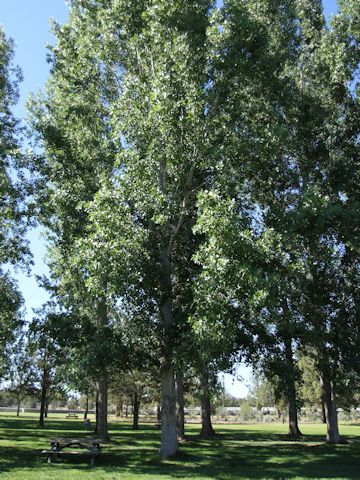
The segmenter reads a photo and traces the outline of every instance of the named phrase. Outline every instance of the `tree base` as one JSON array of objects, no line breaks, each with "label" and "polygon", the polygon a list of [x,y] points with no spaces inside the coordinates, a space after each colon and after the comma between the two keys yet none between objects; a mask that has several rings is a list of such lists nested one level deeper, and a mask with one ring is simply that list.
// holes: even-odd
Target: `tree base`
[{"label": "tree base", "polygon": [[160,460],[163,461],[170,459],[172,459],[176,458],[179,453],[179,449],[178,449],[174,452],[170,452],[160,449]]},{"label": "tree base", "polygon": [[327,439],[326,444],[332,445],[341,444],[347,444],[349,443],[347,439],[342,437],[340,437],[338,441],[332,440],[328,440]]},{"label": "tree base", "polygon": [[290,440],[298,440],[304,437],[304,436],[301,432],[296,434],[288,433],[287,435],[287,439]]},{"label": "tree base", "polygon": [[204,439],[209,439],[213,438],[217,435],[214,430],[210,430],[212,431],[201,431],[199,435],[199,438]]}]

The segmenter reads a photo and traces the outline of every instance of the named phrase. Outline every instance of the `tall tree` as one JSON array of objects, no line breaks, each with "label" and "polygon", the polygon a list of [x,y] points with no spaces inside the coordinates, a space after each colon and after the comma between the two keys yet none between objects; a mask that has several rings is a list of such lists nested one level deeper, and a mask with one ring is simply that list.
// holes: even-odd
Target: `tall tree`
[{"label": "tall tree", "polygon": [[[45,95],[31,98],[29,105],[32,116],[32,126],[44,153],[34,158],[32,167],[37,176],[37,197],[39,221],[46,227],[48,234],[51,278],[49,284],[58,302],[72,315],[64,316],[64,320],[72,322],[76,334],[71,337],[77,346],[81,337],[82,352],[87,352],[88,370],[97,373],[96,384],[98,392],[98,411],[97,434],[103,438],[108,438],[107,414],[108,367],[111,362],[112,342],[110,311],[112,306],[107,293],[107,279],[102,277],[100,289],[94,295],[85,285],[86,276],[80,266],[77,240],[86,239],[88,214],[87,203],[93,199],[96,192],[112,170],[118,147],[110,135],[110,103],[117,95],[115,70],[103,53],[101,33],[96,9],[92,7],[91,2],[72,2],[69,23],[63,26],[53,25],[58,44],[51,48],[49,57],[52,67]],[[92,245],[95,254],[96,245]]]},{"label": "tall tree", "polygon": [[[355,25],[359,7],[353,2],[341,2],[342,12],[334,21],[332,31],[326,28],[320,1],[264,2],[225,2],[223,11],[224,27],[216,32],[218,62],[214,64],[214,92],[219,100],[217,104],[219,122],[219,142],[223,147],[219,156],[218,174],[212,191],[202,197],[200,218],[197,228],[208,237],[198,257],[203,268],[199,290],[209,307],[201,320],[219,334],[227,323],[240,326],[246,332],[246,324],[241,325],[241,313],[248,311],[247,319],[264,316],[270,330],[275,320],[267,314],[272,310],[278,316],[277,337],[281,336],[284,350],[291,365],[292,340],[313,343],[319,370],[322,374],[328,415],[328,441],[339,441],[336,416],[335,387],[339,362],[349,360],[344,340],[350,338],[353,348],[358,342],[355,301],[358,269],[356,265],[357,233],[348,229],[355,221],[358,190],[350,173],[344,178],[340,168],[358,170],[358,147],[356,122],[358,111],[354,73],[358,67],[358,31]],[[248,322],[250,333],[259,335],[259,325]],[[357,353],[354,347],[353,361],[347,363],[348,368],[357,368]],[[237,310],[239,314],[231,320],[228,314]],[[226,317],[219,312],[219,303],[227,313]],[[274,284],[282,287],[274,294]]]},{"label": "tall tree", "polygon": [[18,90],[22,75],[20,69],[13,64],[14,48],[14,42],[7,38],[2,28],[0,26],[0,301],[1,305],[0,320],[0,375],[2,375],[7,356],[6,349],[11,343],[22,322],[20,311],[22,300],[16,284],[8,272],[9,266],[26,266],[29,260],[29,252],[24,238],[26,225],[25,207],[24,202],[26,191],[23,180],[21,168],[22,164],[22,156],[20,150],[20,140],[21,128],[19,122],[12,113],[12,108],[18,100]]},{"label": "tall tree", "polygon": [[[119,102],[114,105],[113,123],[115,135],[122,139],[123,149],[118,156],[113,181],[108,183],[93,202],[94,236],[96,231],[112,241],[102,243],[104,256],[119,272],[115,286],[116,295],[132,297],[134,302],[147,316],[158,341],[162,392],[162,437],[160,454],[164,458],[174,455],[177,449],[174,366],[175,352],[184,312],[188,309],[189,300],[184,298],[185,282],[190,282],[194,245],[192,227],[194,223],[196,192],[203,183],[205,103],[207,72],[206,36],[211,2],[203,0],[194,4],[183,2],[150,1],[142,3],[120,1],[113,5],[112,16],[122,26],[124,74]],[[90,271],[95,279],[95,262],[90,262]],[[121,212],[121,217],[114,216],[114,212]],[[142,251],[140,258],[136,251]]]},{"label": "tall tree", "polygon": [[[303,1],[298,4],[299,17],[302,21],[300,30],[301,46],[299,57],[297,84],[299,92],[298,109],[289,112],[292,123],[298,125],[294,139],[299,175],[298,202],[292,216],[293,232],[299,237],[304,261],[304,271],[302,312],[310,331],[306,341],[313,345],[314,359],[322,382],[327,426],[327,440],[332,443],[340,442],[337,419],[336,400],[336,385],[343,365],[346,370],[358,370],[357,346],[359,339],[359,328],[354,307],[354,295],[358,281],[357,275],[358,269],[353,259],[357,257],[358,237],[356,230],[349,232],[349,228],[357,219],[359,191],[352,179],[359,167],[358,132],[359,107],[356,89],[352,87],[359,64],[359,37],[352,28],[359,13],[359,7],[352,1],[342,3],[339,15],[334,19],[331,29],[326,30],[320,2],[315,3]],[[348,358],[351,350],[353,359]]]}]

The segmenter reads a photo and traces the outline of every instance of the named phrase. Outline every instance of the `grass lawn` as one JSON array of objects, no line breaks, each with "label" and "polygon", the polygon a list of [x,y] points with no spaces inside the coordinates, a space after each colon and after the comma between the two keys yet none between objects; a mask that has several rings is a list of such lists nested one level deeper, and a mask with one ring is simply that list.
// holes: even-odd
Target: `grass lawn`
[{"label": "grass lawn", "polygon": [[26,413],[18,419],[12,414],[1,414],[0,419],[0,480],[68,480],[72,479],[95,480],[155,480],[184,479],[201,480],[210,479],[229,480],[254,479],[360,479],[360,425],[341,426],[340,433],[348,438],[348,444],[335,446],[326,445],[324,441],[325,429],[323,425],[301,425],[305,437],[299,442],[288,441],[286,437],[286,425],[216,425],[217,438],[210,441],[198,440],[199,425],[187,425],[188,442],[182,444],[180,454],[174,459],[163,462],[158,461],[158,453],[160,433],[150,425],[141,425],[141,430],[133,432],[128,424],[115,421],[110,423],[111,442],[104,446],[101,456],[95,460],[95,467],[89,467],[87,458],[60,458],[57,463],[47,464],[38,452],[49,447],[48,439],[54,436],[94,436],[84,432],[81,419],[75,420],[53,415],[48,420],[45,429],[37,428],[37,417]]}]

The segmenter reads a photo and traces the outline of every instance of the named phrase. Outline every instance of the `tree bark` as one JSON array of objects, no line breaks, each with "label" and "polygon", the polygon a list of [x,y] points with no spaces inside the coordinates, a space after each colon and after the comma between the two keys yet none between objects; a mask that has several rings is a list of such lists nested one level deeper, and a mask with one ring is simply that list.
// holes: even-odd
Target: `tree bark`
[{"label": "tree bark", "polygon": [[289,398],[289,411],[288,409],[289,417],[289,436],[293,438],[297,438],[301,436],[302,436],[302,434],[298,426],[298,416],[296,400],[293,396],[292,398]]},{"label": "tree bark", "polygon": [[[97,404],[96,432],[98,437],[106,441],[110,439],[108,431],[108,378],[106,370],[107,365],[103,363],[102,358],[100,358],[100,363],[103,367],[99,372],[99,376],[96,382]],[[102,340],[106,339],[106,328],[108,324],[108,310],[105,298],[103,298],[98,305],[98,315],[97,319],[98,323],[97,327]],[[104,290],[106,291],[106,286]]]},{"label": "tree bark", "polygon": [[89,404],[89,396],[87,392],[86,396],[85,407],[84,416],[84,420],[86,420],[88,416]]},{"label": "tree bark", "polygon": [[133,425],[132,429],[135,430],[139,430],[139,415],[140,403],[140,399],[137,393],[135,393],[133,397]]},{"label": "tree bark", "polygon": [[176,386],[177,408],[177,432],[179,440],[185,440],[185,425],[184,402],[184,388],[182,375],[179,372],[176,376]]},{"label": "tree bark", "polygon": [[172,339],[174,324],[172,301],[171,268],[171,261],[167,249],[161,251],[160,261],[161,277],[160,316],[164,332],[163,347],[163,353],[160,370],[161,376],[161,437],[160,458],[165,459],[174,456],[177,452],[178,448],[176,414],[176,400],[174,370],[172,363],[173,340]]},{"label": "tree bark", "polygon": [[176,400],[174,374],[173,367],[167,362],[161,366],[161,406],[162,404],[161,413],[161,437],[160,458],[165,459],[173,456],[177,453],[178,447],[177,437],[176,412]]},{"label": "tree bark", "polygon": [[44,367],[43,371],[43,375],[41,389],[40,409],[39,426],[42,427],[44,426],[44,422],[46,406],[47,397],[48,385],[48,377],[49,373],[47,367]]},{"label": "tree bark", "polygon": [[98,432],[99,414],[99,391],[97,387],[97,385],[95,382],[95,430],[94,432],[97,436]]},{"label": "tree bark", "polygon": [[325,403],[324,392],[323,390],[321,397],[321,402],[322,418],[322,423],[325,424],[327,423],[326,420]]},{"label": "tree bark", "polygon": [[324,395],[324,400],[325,412],[327,428],[327,434],[326,439],[328,443],[336,444],[342,442],[339,434],[338,423],[336,396],[335,386],[333,381],[331,381],[330,376],[327,371],[322,373],[321,379]]},{"label": "tree bark", "polygon": [[205,439],[213,437],[215,433],[212,426],[211,417],[211,405],[210,394],[209,381],[207,372],[200,374],[201,401],[201,412],[202,426],[200,436]]},{"label": "tree bark", "polygon": [[45,410],[44,415],[46,419],[48,416],[49,400],[47,395],[45,406]]},{"label": "tree bark", "polygon": [[292,338],[287,336],[284,340],[285,348],[285,354],[287,365],[287,369],[289,373],[287,381],[287,393],[289,405],[288,404],[289,422],[289,435],[293,438],[297,438],[302,435],[298,425],[298,421],[297,402],[296,394],[295,377],[296,376],[293,357],[292,342]]},{"label": "tree bark", "polygon": [[108,383],[106,377],[103,377],[98,380],[96,384],[97,394],[97,411],[96,432],[98,437],[104,440],[109,440],[108,425]]},{"label": "tree bark", "polygon": [[21,400],[19,397],[17,400],[17,417],[19,417],[20,416],[20,412]]}]

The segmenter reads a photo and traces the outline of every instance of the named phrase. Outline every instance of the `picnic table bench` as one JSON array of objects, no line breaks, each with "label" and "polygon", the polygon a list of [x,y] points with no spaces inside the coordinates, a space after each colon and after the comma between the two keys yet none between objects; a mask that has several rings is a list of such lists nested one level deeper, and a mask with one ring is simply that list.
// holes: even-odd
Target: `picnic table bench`
[{"label": "picnic table bench", "polygon": [[76,413],[68,413],[66,417],[67,418],[78,418],[78,414]]},{"label": "picnic table bench", "polygon": [[[67,455],[85,455],[89,456],[90,460],[90,465],[93,466],[94,464],[95,457],[99,455],[101,451],[101,445],[104,441],[100,439],[96,438],[56,438],[50,439],[50,449],[41,451],[43,455],[46,455],[48,464],[55,460],[56,460],[58,456]],[[64,450],[69,447],[75,447],[77,450]]]}]

